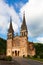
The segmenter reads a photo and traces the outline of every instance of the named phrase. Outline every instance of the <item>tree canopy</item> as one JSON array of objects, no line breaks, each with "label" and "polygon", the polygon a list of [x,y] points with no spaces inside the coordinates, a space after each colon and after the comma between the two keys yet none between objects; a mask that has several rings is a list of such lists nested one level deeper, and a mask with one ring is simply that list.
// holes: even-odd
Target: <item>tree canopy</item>
[{"label": "tree canopy", "polygon": [[6,52],[6,40],[5,40],[1,38],[0,39],[0,54],[5,54]]}]

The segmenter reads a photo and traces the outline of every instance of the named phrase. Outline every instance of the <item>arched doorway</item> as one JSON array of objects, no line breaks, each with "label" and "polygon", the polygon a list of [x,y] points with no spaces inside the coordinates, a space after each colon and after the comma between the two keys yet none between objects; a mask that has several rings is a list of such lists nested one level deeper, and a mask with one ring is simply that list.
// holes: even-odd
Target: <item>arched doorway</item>
[{"label": "arched doorway", "polygon": [[17,51],[15,51],[15,56],[17,56]]},{"label": "arched doorway", "polygon": [[19,55],[19,50],[18,52],[18,57]]},{"label": "arched doorway", "polygon": [[20,51],[15,50],[15,56],[19,56]]}]

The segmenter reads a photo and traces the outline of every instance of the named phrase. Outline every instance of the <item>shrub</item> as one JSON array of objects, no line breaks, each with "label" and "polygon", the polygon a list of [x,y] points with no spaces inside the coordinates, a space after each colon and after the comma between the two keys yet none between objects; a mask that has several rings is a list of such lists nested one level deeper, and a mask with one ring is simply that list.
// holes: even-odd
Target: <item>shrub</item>
[{"label": "shrub", "polygon": [[43,59],[43,54],[40,54],[40,58]]},{"label": "shrub", "polygon": [[7,61],[11,61],[12,59],[12,57],[10,56],[2,56],[1,55],[0,60]]},{"label": "shrub", "polygon": [[34,55],[33,58],[37,58],[37,55]]},{"label": "shrub", "polygon": [[1,55],[0,56],[0,60],[5,60],[5,56]]},{"label": "shrub", "polygon": [[38,55],[37,58],[40,58],[40,55]]},{"label": "shrub", "polygon": [[33,58],[33,56],[27,55],[27,58],[31,58],[29,59]]},{"label": "shrub", "polygon": [[5,59],[7,61],[11,61],[12,59],[12,57],[10,56],[6,56]]}]

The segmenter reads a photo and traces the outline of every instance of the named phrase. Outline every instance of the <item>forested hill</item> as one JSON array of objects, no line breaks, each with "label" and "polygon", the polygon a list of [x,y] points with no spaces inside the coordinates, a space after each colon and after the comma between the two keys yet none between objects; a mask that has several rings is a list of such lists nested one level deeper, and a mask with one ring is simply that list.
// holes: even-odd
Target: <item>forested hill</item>
[{"label": "forested hill", "polygon": [[1,38],[0,39],[0,55],[3,54],[7,53],[6,52],[6,40]]},{"label": "forested hill", "polygon": [[34,43],[34,44],[36,51],[36,55],[43,55],[43,44],[39,43]]}]

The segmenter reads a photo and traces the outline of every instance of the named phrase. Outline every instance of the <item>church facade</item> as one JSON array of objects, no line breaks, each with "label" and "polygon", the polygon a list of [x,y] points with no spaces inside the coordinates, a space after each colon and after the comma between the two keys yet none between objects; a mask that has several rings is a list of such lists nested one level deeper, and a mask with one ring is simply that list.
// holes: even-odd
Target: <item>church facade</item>
[{"label": "church facade", "polygon": [[27,57],[28,55],[33,56],[35,55],[35,51],[34,44],[33,43],[29,43],[28,40],[28,32],[26,23],[25,18],[25,13],[23,16],[23,19],[20,32],[20,36],[16,35],[17,36],[14,36],[14,32],[12,24],[12,20],[10,18],[10,24],[7,35],[7,50],[6,55],[8,56],[17,57],[20,56],[18,57],[23,57],[23,56]]}]

